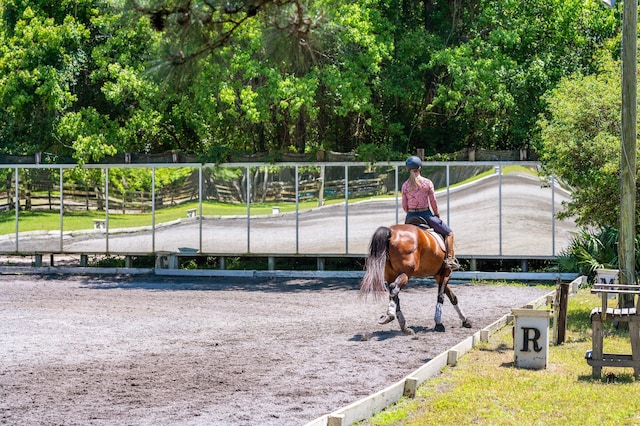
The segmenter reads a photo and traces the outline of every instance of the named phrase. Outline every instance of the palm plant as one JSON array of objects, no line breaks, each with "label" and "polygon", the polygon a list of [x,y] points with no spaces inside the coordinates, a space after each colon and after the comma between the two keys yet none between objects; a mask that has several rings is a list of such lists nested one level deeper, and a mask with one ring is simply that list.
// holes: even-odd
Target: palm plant
[{"label": "palm plant", "polygon": [[597,230],[581,229],[583,230],[573,238],[568,248],[558,255],[558,263],[561,270],[574,271],[591,277],[596,269],[605,268],[617,269],[618,265],[618,252],[617,247],[619,234],[617,229],[607,227]]}]

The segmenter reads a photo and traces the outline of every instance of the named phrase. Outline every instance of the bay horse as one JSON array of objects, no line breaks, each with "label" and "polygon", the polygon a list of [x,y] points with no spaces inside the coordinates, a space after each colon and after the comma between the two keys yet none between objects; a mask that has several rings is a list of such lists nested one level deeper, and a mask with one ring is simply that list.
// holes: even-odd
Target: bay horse
[{"label": "bay horse", "polygon": [[472,328],[471,323],[459,307],[457,298],[448,284],[451,274],[451,269],[444,264],[446,253],[442,238],[432,230],[428,230],[414,224],[397,224],[389,227],[381,226],[375,232],[370,243],[368,255],[365,262],[365,274],[360,284],[360,294],[364,296],[371,294],[377,299],[388,294],[389,302],[387,313],[381,317],[379,324],[386,324],[397,318],[402,331],[406,334],[413,334],[413,330],[407,328],[404,316],[400,308],[399,293],[407,284],[410,277],[433,277],[436,281],[438,286],[437,301],[435,315],[435,331],[444,332],[445,328],[441,320],[443,302],[445,293],[457,312],[463,327]]}]

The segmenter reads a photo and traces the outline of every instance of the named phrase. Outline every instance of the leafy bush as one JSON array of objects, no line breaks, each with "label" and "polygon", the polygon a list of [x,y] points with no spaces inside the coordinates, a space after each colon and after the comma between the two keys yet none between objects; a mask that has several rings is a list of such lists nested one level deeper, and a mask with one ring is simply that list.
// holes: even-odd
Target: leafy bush
[{"label": "leafy bush", "polygon": [[[602,268],[619,269],[618,249],[619,232],[616,228],[606,227],[598,230],[589,230],[583,229],[577,236],[573,238],[568,248],[558,256],[558,263],[561,270],[576,272],[591,277],[596,269]],[[638,249],[640,246],[640,239],[636,237],[635,245],[636,247],[636,254],[635,269],[639,271],[640,259],[638,256]]]},{"label": "leafy bush", "polygon": [[89,261],[89,265],[94,267],[113,268],[120,268],[125,266],[125,260],[120,256],[108,256],[100,257],[96,256],[91,260]]},{"label": "leafy bush", "polygon": [[390,161],[395,161],[406,158],[408,154],[401,153],[393,150],[392,147],[387,144],[380,145],[372,143],[364,143],[358,145],[355,150],[357,158],[361,161],[373,162]]}]

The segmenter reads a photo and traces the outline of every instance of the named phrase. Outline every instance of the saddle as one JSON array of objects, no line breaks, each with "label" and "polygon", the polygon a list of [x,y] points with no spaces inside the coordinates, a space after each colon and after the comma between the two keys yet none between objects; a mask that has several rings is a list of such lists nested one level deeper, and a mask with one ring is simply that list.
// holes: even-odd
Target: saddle
[{"label": "saddle", "polygon": [[427,232],[434,236],[439,246],[445,253],[447,252],[445,242],[443,236],[435,231],[428,223],[424,218],[419,216],[411,217],[405,220],[405,224],[409,224],[414,225],[421,229],[423,232]]}]

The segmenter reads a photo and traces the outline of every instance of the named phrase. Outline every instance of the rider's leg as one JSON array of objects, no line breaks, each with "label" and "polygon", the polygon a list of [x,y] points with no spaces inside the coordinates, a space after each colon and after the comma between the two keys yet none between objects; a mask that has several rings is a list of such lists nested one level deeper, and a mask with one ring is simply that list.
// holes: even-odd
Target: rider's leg
[{"label": "rider's leg", "polygon": [[455,258],[454,243],[454,238],[453,233],[446,223],[442,221],[439,217],[435,216],[431,216],[427,219],[429,223],[435,231],[442,235],[445,241],[445,251],[446,251],[444,263],[451,270],[457,270],[460,266],[458,262]]},{"label": "rider's leg", "polygon": [[452,270],[456,270],[460,268],[460,264],[455,257],[454,241],[454,237],[453,232],[451,232],[445,236],[445,243],[446,255],[445,264]]}]

